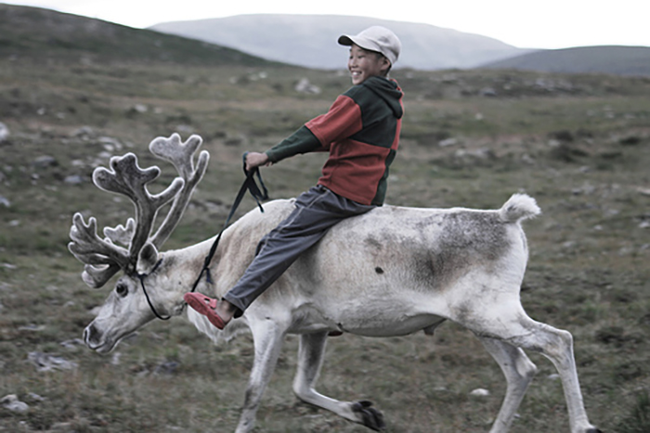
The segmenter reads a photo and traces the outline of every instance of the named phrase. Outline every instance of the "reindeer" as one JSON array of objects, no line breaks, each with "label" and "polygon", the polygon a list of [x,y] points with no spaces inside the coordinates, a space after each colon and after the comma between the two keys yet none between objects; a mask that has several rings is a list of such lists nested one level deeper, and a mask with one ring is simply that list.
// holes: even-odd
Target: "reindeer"
[{"label": "reindeer", "polygon": [[[120,269],[124,273],[92,322],[82,333],[87,347],[101,353],[110,352],[119,341],[152,320],[185,314],[188,320],[216,343],[248,327],[254,339],[254,364],[251,371],[237,433],[250,432],[254,427],[255,415],[287,334],[299,334],[298,366],[292,388],[299,399],[377,431],[385,427],[382,414],[367,401],[339,401],[318,393],[315,389],[329,332],[341,332],[374,337],[404,336],[421,330],[430,335],[445,320],[455,321],[474,333],[499,365],[507,381],[505,399],[490,432],[507,432],[537,368],[522,349],[540,352],[554,363],[563,385],[572,433],[596,433],[600,431],[588,422],[579,385],[570,333],[530,319],[520,303],[520,289],[528,258],[527,241],[520,222],[541,213],[535,201],[527,195],[515,194],[498,210],[432,209],[385,206],[339,223],[299,260],[241,316],[220,332],[202,316],[185,307],[183,295],[196,279],[198,291],[212,297],[220,297],[236,282],[254,255],[257,242],[292,210],[294,200],[275,200],[264,205],[264,213],[252,210],[226,229],[212,261],[208,263],[213,278],[197,280],[214,238],[183,249],[159,252],[181,217],[208,165],[209,153],[203,149],[194,168],[194,155],[203,140],[195,134],[183,143],[178,134],[153,140],[149,147],[153,154],[172,163],[180,174],[167,189],[154,196],[146,188],[161,172],[156,166],[141,170],[133,153],[111,158],[110,169],[99,167],[93,173],[93,182],[101,189],[127,196],[135,205],[135,219],[129,218],[125,226],[104,229],[104,239],[97,236],[97,220],[92,216],[87,224],[79,213],[74,214],[69,251],[86,266],[81,279],[92,288],[102,288]],[[169,213],[154,234],[153,228],[158,209],[171,201]]]}]

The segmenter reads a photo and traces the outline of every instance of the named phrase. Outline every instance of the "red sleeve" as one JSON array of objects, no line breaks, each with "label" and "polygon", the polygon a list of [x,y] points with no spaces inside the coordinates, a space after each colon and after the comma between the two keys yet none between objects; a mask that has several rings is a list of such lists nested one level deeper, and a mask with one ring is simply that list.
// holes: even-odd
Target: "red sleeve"
[{"label": "red sleeve", "polygon": [[337,141],[347,138],[356,133],[362,130],[363,126],[360,107],[349,96],[341,95],[335,101],[327,113],[317,117],[306,123],[305,125],[318,139],[325,148],[329,150],[331,143]]}]

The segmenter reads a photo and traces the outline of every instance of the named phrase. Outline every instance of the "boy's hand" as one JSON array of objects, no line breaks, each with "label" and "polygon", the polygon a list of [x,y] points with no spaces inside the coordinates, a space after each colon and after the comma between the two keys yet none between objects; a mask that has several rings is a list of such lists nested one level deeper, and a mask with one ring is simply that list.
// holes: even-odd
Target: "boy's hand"
[{"label": "boy's hand", "polygon": [[268,157],[267,153],[249,152],[246,156],[246,170],[249,171],[258,167],[263,166],[268,166],[272,164]]}]

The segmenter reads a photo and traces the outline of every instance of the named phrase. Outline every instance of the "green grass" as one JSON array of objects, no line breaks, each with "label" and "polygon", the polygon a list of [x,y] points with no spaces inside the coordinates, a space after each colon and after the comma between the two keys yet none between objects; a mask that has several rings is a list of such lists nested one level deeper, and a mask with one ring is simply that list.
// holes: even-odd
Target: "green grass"
[{"label": "green grass", "polygon": [[[9,431],[52,430],[90,432],[159,431],[234,431],[253,355],[251,338],[246,335],[217,348],[182,319],[152,323],[121,344],[112,355],[100,356],[79,345],[59,344],[79,337],[110,289],[90,290],[78,278],[83,266],[67,252],[68,233],[74,211],[98,216],[100,226],[121,224],[134,212],[130,203],[96,189],[89,181],[93,166],[108,164],[108,156],[136,152],[142,166],[159,165],[164,172],[157,189],[174,175],[172,167],[149,156],[146,145],[154,138],[181,129],[183,138],[194,132],[203,136],[211,157],[209,170],[180,226],[165,246],[176,249],[205,239],[219,230],[242,179],[241,152],[266,149],[327,108],[350,81],[334,73],[285,67],[181,66],[172,64],[54,65],[48,70],[5,59],[0,61],[0,120],[8,126],[12,136],[0,145],[0,194],[12,204],[0,208],[0,398],[13,393],[31,406],[27,413],[16,413],[0,407],[0,428]],[[402,147],[392,168],[388,203],[407,206],[499,208],[513,192],[524,191],[537,198],[544,215],[525,223],[531,255],[521,300],[532,318],[572,331],[581,383],[589,416],[604,432],[647,432],[650,346],[645,338],[650,330],[650,230],[641,223],[650,221],[650,198],[638,190],[650,187],[650,82],[606,76],[542,76],[574,85],[575,92],[540,93],[534,84],[539,74],[484,71],[394,72],[406,93]],[[372,399],[385,414],[389,432],[487,432],[501,402],[505,386],[499,369],[469,332],[448,322],[431,337],[420,335],[379,340],[349,336],[330,340],[319,390],[338,399]],[[362,432],[366,429],[297,402],[291,391],[297,339],[289,337],[259,413],[257,432]],[[549,361],[531,353],[540,370],[521,407],[512,432],[568,431],[568,420],[560,384]],[[293,197],[316,182],[325,155],[300,156],[263,171],[273,198]],[[27,356],[36,351],[57,355],[79,364],[73,371],[37,372]],[[292,86],[304,76],[324,90],[320,95],[297,95]],[[491,99],[477,93],[487,85],[497,87],[510,81],[512,92]],[[42,155],[54,156],[57,164],[40,169],[33,162]],[[468,396],[477,387],[492,392],[485,399]],[[73,173],[87,181],[75,186],[63,181]],[[454,138],[457,144],[441,148],[439,140]],[[120,148],[109,147],[102,137],[111,137]],[[239,214],[255,206],[248,198]],[[90,127],[92,134],[80,134],[81,127]]]}]

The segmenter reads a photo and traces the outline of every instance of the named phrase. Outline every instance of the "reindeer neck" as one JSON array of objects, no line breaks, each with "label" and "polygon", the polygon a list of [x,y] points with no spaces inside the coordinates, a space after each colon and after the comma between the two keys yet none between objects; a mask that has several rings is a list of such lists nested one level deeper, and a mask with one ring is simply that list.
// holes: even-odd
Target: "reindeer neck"
[{"label": "reindeer neck", "polygon": [[[179,292],[180,296],[185,293],[191,291],[192,287],[199,276],[204,265],[205,260],[210,250],[214,237],[205,241],[177,250],[170,250],[162,253],[162,265],[161,274],[165,275],[166,289],[175,292]],[[205,274],[204,274],[198,284],[196,290],[209,295],[212,290],[208,285]]]}]

